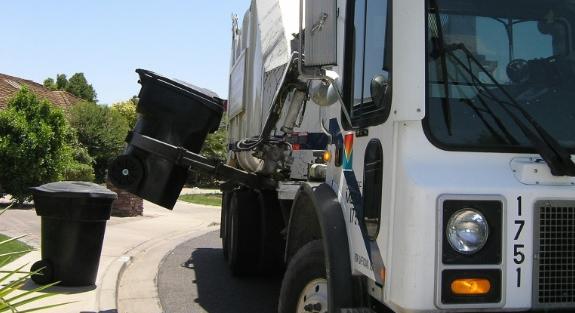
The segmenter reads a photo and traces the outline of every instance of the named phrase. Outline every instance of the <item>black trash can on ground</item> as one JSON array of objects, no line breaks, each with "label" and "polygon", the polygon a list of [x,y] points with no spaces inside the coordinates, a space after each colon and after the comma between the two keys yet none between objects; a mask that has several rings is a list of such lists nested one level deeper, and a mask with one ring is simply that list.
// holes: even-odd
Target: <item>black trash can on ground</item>
[{"label": "black trash can on ground", "polygon": [[61,286],[89,286],[95,284],[103,242],[106,225],[106,221],[110,218],[111,204],[118,197],[115,193],[97,184],[84,182],[55,182],[32,188],[33,195],[37,215],[41,217],[41,250],[42,260],[35,263],[32,267],[32,271],[43,268],[41,275],[32,275],[32,280],[39,284],[44,284],[59,281]]},{"label": "black trash can on ground", "polygon": [[[137,109],[139,114],[137,123],[133,131],[138,133],[175,146],[182,147],[194,153],[199,153],[208,133],[218,129],[223,112],[224,101],[211,91],[183,82],[167,78],[147,70],[138,69],[136,72],[140,75],[141,87]],[[129,141],[125,153],[112,163],[108,175],[114,185],[159,205],[170,209],[174,206],[188,175],[188,170],[156,155],[135,147]]]}]

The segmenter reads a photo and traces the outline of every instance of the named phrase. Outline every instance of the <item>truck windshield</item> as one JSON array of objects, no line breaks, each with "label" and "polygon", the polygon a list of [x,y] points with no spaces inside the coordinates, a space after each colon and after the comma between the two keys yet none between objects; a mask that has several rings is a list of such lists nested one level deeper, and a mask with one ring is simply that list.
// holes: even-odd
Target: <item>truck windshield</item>
[{"label": "truck windshield", "polygon": [[574,49],[575,29],[575,0],[428,0],[427,89],[427,114],[424,125],[431,142],[442,148],[452,150],[519,152],[535,152],[532,139],[528,138],[516,118],[529,119],[564,148],[575,152],[575,53]]}]

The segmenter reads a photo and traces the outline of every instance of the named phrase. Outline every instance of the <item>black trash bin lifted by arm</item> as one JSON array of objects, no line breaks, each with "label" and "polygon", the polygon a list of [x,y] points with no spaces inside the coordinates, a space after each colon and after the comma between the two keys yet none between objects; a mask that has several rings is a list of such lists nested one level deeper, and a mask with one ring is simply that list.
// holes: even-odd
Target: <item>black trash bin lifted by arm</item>
[{"label": "black trash bin lifted by arm", "polygon": [[226,165],[221,161],[212,160],[202,156],[199,153],[208,133],[218,130],[223,113],[224,101],[211,91],[176,80],[170,79],[149,71],[138,69],[141,87],[137,109],[138,119],[133,131],[129,133],[126,140],[128,144],[123,154],[113,161],[107,174],[115,186],[169,209],[173,208],[190,170],[202,172],[237,185],[241,185],[264,189],[273,189],[275,185],[274,181]]}]

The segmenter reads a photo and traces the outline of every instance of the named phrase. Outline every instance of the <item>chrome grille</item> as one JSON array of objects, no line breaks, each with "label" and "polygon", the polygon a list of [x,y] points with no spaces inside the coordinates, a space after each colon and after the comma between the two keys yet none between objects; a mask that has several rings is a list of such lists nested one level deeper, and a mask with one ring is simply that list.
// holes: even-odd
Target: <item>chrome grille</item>
[{"label": "chrome grille", "polygon": [[570,307],[575,306],[575,201],[538,201],[535,208],[535,239],[534,286],[534,307]]}]

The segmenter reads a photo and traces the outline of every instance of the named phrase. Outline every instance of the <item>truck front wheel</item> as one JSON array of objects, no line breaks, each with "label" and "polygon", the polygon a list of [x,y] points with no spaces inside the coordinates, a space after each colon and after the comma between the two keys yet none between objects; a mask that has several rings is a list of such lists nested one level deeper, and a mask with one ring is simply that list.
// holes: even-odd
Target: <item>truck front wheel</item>
[{"label": "truck front wheel", "polygon": [[281,287],[279,303],[279,313],[301,313],[314,312],[321,313],[328,312],[328,281],[326,275],[326,270],[323,246],[321,240],[316,240],[308,243],[298,250],[289,263]]}]

